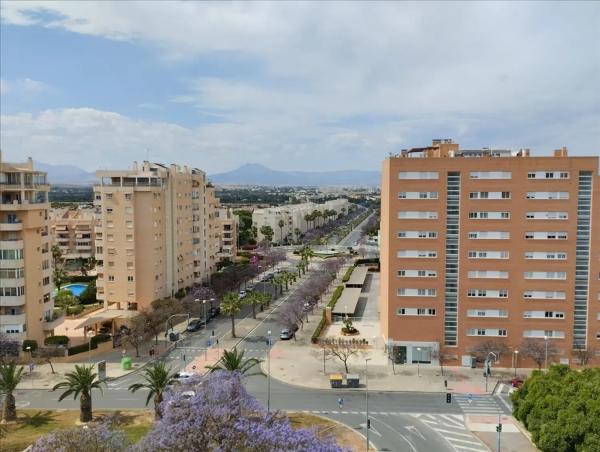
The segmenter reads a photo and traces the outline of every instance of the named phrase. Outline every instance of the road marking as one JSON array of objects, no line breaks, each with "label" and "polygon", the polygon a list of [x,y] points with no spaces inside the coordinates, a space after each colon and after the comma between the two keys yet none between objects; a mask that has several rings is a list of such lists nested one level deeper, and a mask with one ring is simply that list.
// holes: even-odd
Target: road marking
[{"label": "road marking", "polygon": [[385,422],[377,418],[372,418],[373,421],[376,421],[381,423],[384,425],[399,436],[405,441],[407,442],[413,451],[414,452],[418,452],[417,450],[411,441],[404,435],[400,433],[394,428]]},{"label": "road marking", "polygon": [[[382,436],[381,433],[380,433],[371,425],[369,432],[373,433],[380,437]],[[366,432],[366,423],[361,423],[360,426],[361,427],[365,429]]]},{"label": "road marking", "polygon": [[460,450],[466,450],[478,452],[487,452],[490,450],[486,448],[485,449],[481,448],[473,448],[465,446],[459,445],[452,445],[457,451]]},{"label": "road marking", "polygon": [[465,437],[470,438],[472,438],[473,435],[472,434],[462,433],[457,432],[443,429],[438,427],[439,428],[435,428],[436,431],[449,434]]},{"label": "road marking", "polygon": [[425,438],[418,429],[414,426],[405,426],[404,428],[408,430],[410,432],[418,436],[423,440],[425,440]]}]

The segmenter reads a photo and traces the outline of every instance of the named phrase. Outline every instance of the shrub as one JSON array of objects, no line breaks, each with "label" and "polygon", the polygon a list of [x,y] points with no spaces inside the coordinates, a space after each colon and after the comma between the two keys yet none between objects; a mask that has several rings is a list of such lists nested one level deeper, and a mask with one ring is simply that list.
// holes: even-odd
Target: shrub
[{"label": "shrub", "polygon": [[354,266],[350,266],[347,270],[343,278],[342,277],[342,282],[348,282],[350,278],[354,268]]},{"label": "shrub", "polygon": [[74,306],[70,306],[66,308],[66,313],[69,315],[77,315],[83,312],[84,308],[82,305],[76,305]]},{"label": "shrub", "polygon": [[177,300],[180,300],[184,298],[186,294],[185,290],[183,289],[179,289],[174,295]]},{"label": "shrub", "polygon": [[[81,353],[86,352],[90,349],[90,344],[87,342],[82,344],[71,347],[68,348],[68,356],[70,356]],[[97,345],[92,342],[91,349],[96,349]]]},{"label": "shrub", "polygon": [[344,286],[339,285],[335,290],[330,301],[327,306],[331,308],[333,308],[343,292]]},{"label": "shrub", "polygon": [[323,315],[322,319],[321,319],[316,328],[311,338],[311,342],[313,343],[317,343],[321,333],[326,323],[325,316]]},{"label": "shrub", "polygon": [[87,276],[81,275],[76,275],[74,276],[70,276],[68,277],[68,281],[69,283],[73,283],[82,282],[80,283],[86,282],[90,282],[95,281],[97,277],[88,275]]},{"label": "shrub", "polygon": [[50,336],[45,338],[44,341],[44,345],[48,346],[51,345],[57,346],[60,345],[67,346],[70,340],[68,336],[61,335],[57,335],[55,336]]},{"label": "shrub", "polygon": [[92,348],[97,348],[98,344],[101,343],[110,341],[112,337],[110,335],[106,334],[99,334],[97,335],[92,337],[91,340],[92,344]]},{"label": "shrub", "polygon": [[31,347],[31,351],[33,351],[37,350],[38,346],[37,342],[38,341],[34,340],[27,339],[23,341],[22,345],[22,349],[23,351],[27,351],[27,347]]},{"label": "shrub", "polygon": [[95,281],[92,281],[86,288],[79,296],[80,302],[85,305],[97,303],[96,293],[97,295],[97,290]]}]

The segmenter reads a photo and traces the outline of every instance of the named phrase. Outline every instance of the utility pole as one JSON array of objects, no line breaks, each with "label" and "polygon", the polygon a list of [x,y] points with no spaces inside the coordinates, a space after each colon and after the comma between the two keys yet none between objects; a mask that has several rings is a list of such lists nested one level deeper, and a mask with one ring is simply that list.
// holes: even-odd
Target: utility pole
[{"label": "utility pole", "polygon": [[268,375],[267,384],[268,388],[267,405],[268,412],[270,412],[270,355],[272,340],[271,331],[270,329],[267,333],[268,337],[267,344],[268,348],[267,351],[267,355]]},{"label": "utility pole", "polygon": [[499,410],[498,417],[498,424],[496,428],[497,432],[497,452],[500,452],[501,442],[501,434],[502,428],[501,417],[501,413]]},{"label": "utility pole", "polygon": [[368,452],[369,450],[369,439],[370,421],[369,416],[368,393],[368,361],[370,361],[370,358],[366,358],[368,359],[365,359],[365,378],[366,400],[366,451]]}]

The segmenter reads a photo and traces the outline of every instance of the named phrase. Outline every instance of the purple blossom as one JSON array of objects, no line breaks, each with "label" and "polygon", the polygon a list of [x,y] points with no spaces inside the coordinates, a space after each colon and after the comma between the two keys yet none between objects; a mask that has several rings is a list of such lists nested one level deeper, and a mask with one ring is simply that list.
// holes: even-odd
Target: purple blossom
[{"label": "purple blossom", "polygon": [[111,421],[110,419],[97,425],[74,427],[66,429],[62,429],[54,431],[38,439],[32,447],[31,452],[78,452],[82,451],[91,452],[121,452],[126,450],[128,446],[128,442],[122,431],[111,430]]}]

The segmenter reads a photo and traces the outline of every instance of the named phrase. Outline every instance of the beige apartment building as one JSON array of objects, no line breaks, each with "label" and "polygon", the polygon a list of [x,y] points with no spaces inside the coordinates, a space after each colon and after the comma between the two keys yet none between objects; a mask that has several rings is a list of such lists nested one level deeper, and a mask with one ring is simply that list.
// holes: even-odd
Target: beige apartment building
[{"label": "beige apartment building", "polygon": [[566,148],[555,151],[553,156],[532,157],[527,149],[518,151],[486,149],[464,150],[450,140],[434,140],[431,146],[403,151],[383,162],[381,212],[381,287],[380,310],[382,331],[390,352],[397,361],[412,363],[436,363],[440,351],[452,365],[470,365],[475,350],[486,340],[504,344],[508,351],[499,359],[502,366],[532,367],[534,363],[519,352],[525,338],[535,338],[557,346],[561,354],[553,360],[577,365],[576,348],[596,351],[595,364],[599,364],[600,336],[600,181],[598,175],[598,157],[569,157]]},{"label": "beige apartment building", "polygon": [[217,225],[219,236],[219,245],[218,258],[222,260],[227,259],[231,261],[235,260],[237,253],[237,224],[235,216],[231,208],[223,207],[219,207],[216,211]]},{"label": "beige apartment building", "polygon": [[220,238],[220,224],[217,215],[217,210],[219,206],[219,200],[216,196],[215,191],[215,187],[209,182],[206,187],[205,205],[207,221],[207,234],[205,243],[207,272],[209,278],[217,269],[216,264],[219,260]]},{"label": "beige apartment building", "polygon": [[0,332],[16,340],[32,339],[41,344],[46,336],[50,335],[55,327],[61,322],[62,318],[53,320],[53,301],[52,262],[49,231],[49,206],[48,197],[49,187],[46,173],[35,170],[31,159],[23,163],[5,163],[0,152],[0,194],[1,200],[0,223]]},{"label": "beige apartment building", "polygon": [[50,229],[52,241],[51,244],[58,246],[63,254],[63,258],[67,260],[88,259],[94,256],[95,252],[95,231],[94,225],[95,221],[94,210],[86,208],[70,209],[63,208],[50,210]]},{"label": "beige apartment building", "polygon": [[135,162],[131,170],[117,171],[96,171],[100,183],[95,187],[96,227],[96,246],[98,299],[104,300],[105,307],[137,310],[149,307],[152,301],[174,295],[177,291],[208,281],[210,272],[208,245],[210,241],[208,230],[207,182],[205,173],[199,169],[175,165],[165,165],[144,161],[140,166]]}]

